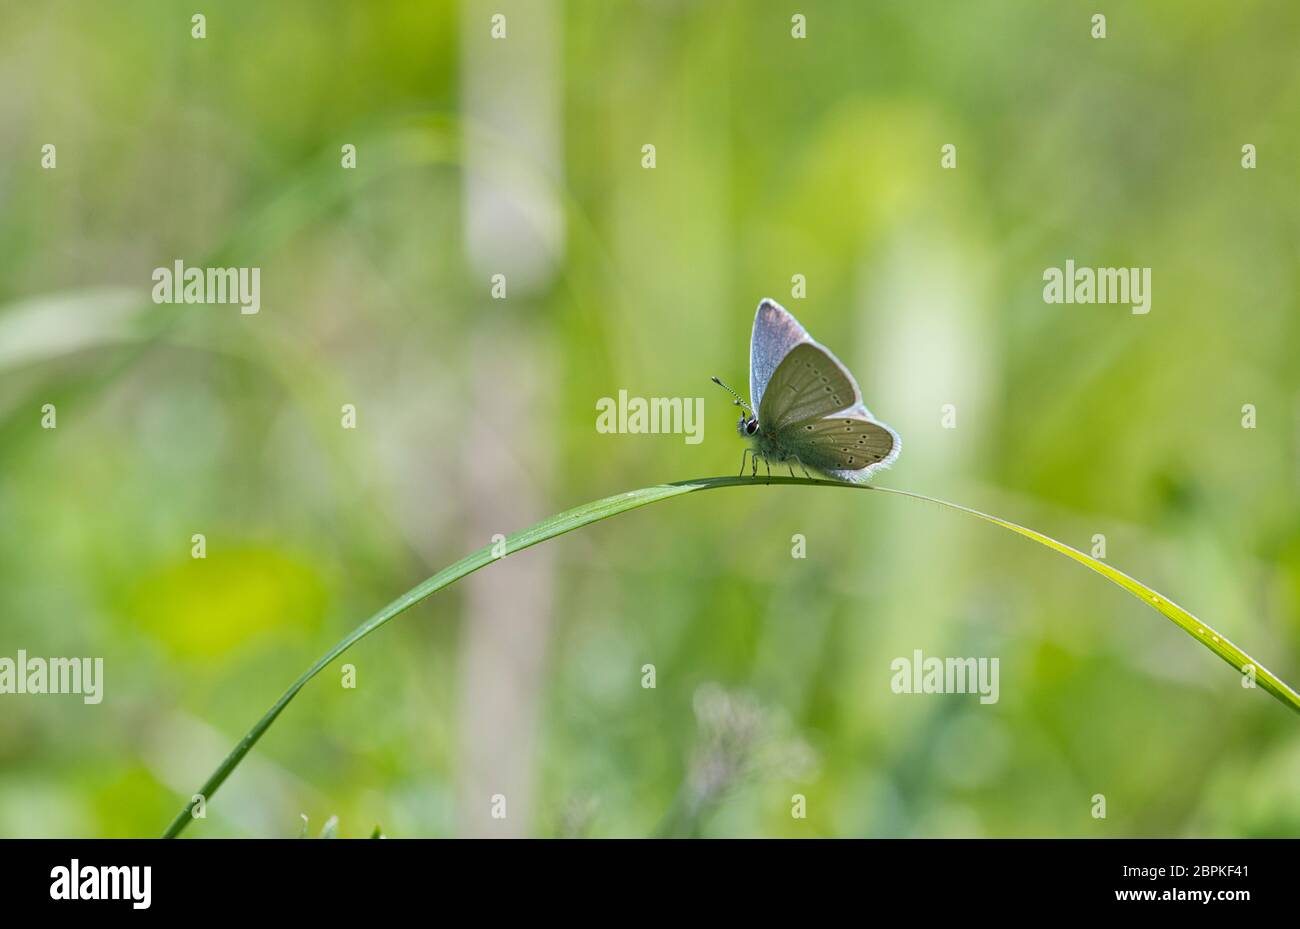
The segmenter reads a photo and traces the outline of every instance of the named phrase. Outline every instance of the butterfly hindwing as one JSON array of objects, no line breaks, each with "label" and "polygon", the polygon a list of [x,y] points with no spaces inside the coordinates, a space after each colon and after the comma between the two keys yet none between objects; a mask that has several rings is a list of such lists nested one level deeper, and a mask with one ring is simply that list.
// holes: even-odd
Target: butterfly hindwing
[{"label": "butterfly hindwing", "polygon": [[842,479],[853,480],[867,475],[872,470],[887,466],[897,456],[900,444],[897,435],[887,427],[864,416],[855,409],[843,414],[810,419],[790,424],[774,435],[778,444],[798,457],[803,464]]},{"label": "butterfly hindwing", "polygon": [[778,365],[769,382],[761,400],[758,412],[759,426],[775,436],[790,425],[844,411],[861,403],[861,398],[857,385],[844,367],[825,349],[813,342],[805,342],[795,346]]}]

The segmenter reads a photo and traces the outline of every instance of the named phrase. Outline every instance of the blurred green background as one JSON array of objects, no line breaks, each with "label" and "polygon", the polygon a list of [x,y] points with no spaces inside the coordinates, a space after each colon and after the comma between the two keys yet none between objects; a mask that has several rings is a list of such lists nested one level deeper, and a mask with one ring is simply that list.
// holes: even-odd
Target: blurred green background
[{"label": "blurred green background", "polygon": [[[4,0],[0,24],[0,654],[104,656],[105,698],[0,695],[0,836],[154,836],[286,685],[363,617],[463,553],[566,507],[640,485],[736,472],[735,412],[707,376],[745,384],[752,312],[764,295],[783,302],[855,372],[871,409],[905,438],[901,460],[877,482],[955,500],[1034,527],[1087,551],[1103,533],[1109,561],[1175,598],[1292,682],[1300,677],[1300,200],[1300,72],[1294,60],[1300,10],[1294,3],[753,2],[505,0],[454,2],[23,3]],[[1081,567],[997,529],[917,501],[802,487],[727,489],[647,508],[514,556],[421,604],[347,654],[357,688],[333,665],[298,697],[188,832],[195,836],[282,836],[338,815],[340,834],[610,836],[1275,836],[1300,832],[1300,721],[1150,609]],[[150,303],[151,271],[175,262],[261,267],[262,311]],[[892,694],[890,662],[917,649],[936,656],[999,656],[1001,700]],[[1043,303],[1042,272],[1069,258],[1080,265],[1152,267],[1152,309]],[[618,394],[706,398],[706,439],[596,433],[595,400]],[[191,38],[191,13],[206,13],[206,39]],[[942,145],[957,146],[957,170],[940,168]],[[207,559],[191,559],[192,534],[207,536]],[[807,16],[807,39],[791,38],[792,14]],[[1241,168],[1245,143],[1258,146],[1258,169]],[[57,430],[40,428],[45,403],[57,406]],[[1106,39],[1091,38],[1095,12],[1108,15]],[[807,797],[807,819],[791,817],[791,795]],[[342,145],[356,145],[356,169],[340,167]]]}]

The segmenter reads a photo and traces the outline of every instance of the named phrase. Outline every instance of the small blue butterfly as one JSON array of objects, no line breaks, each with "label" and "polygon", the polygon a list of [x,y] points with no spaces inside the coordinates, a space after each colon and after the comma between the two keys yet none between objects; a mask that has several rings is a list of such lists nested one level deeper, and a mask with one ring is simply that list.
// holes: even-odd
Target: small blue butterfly
[{"label": "small blue butterfly", "polygon": [[[816,342],[796,319],[776,302],[766,298],[758,306],[752,331],[750,381],[753,408],[715,376],[713,381],[729,391],[744,411],[737,425],[738,434],[752,441],[751,473],[756,476],[759,457],[764,460],[770,476],[771,462],[786,463],[793,476],[793,463],[798,463],[806,475],[810,468],[834,479],[864,483],[875,471],[888,467],[899,455],[902,439],[889,427],[876,421],[862,402],[860,390],[851,373],[828,349]],[[741,475],[746,462],[742,454]]]}]

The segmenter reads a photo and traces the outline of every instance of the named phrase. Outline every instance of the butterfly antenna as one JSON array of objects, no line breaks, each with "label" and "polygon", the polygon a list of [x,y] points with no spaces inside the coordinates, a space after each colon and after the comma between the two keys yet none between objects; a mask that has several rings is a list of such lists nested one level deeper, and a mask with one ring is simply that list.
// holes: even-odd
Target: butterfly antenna
[{"label": "butterfly antenna", "polygon": [[711,380],[732,395],[734,399],[733,404],[741,407],[747,411],[752,417],[753,412],[747,403],[741,398],[739,394],[715,376],[711,376]]}]

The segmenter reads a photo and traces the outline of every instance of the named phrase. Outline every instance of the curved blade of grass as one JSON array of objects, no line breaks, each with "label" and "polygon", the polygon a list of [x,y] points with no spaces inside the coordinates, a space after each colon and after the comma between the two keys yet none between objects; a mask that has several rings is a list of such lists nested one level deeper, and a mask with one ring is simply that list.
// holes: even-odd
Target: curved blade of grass
[{"label": "curved blade of grass", "polygon": [[[810,485],[865,490],[914,498],[966,513],[1029,538],[1094,570],[1166,616],[1241,674],[1253,667],[1257,684],[1293,710],[1300,713],[1300,694],[1217,631],[1159,593],[1118,570],[1044,534],[970,508],[907,491],[834,481],[783,477],[720,477],[692,480],[643,488],[601,499],[558,514],[506,538],[504,547],[507,555],[627,511],[673,497],[702,490],[745,485]],[[498,559],[489,544],[441,570],[387,605],[348,634],[291,684],[225,758],[198,792],[207,802],[296,695],[317,674],[359,640],[434,593]],[[169,825],[163,838],[176,837],[190,821],[196,800],[186,805]]]}]

